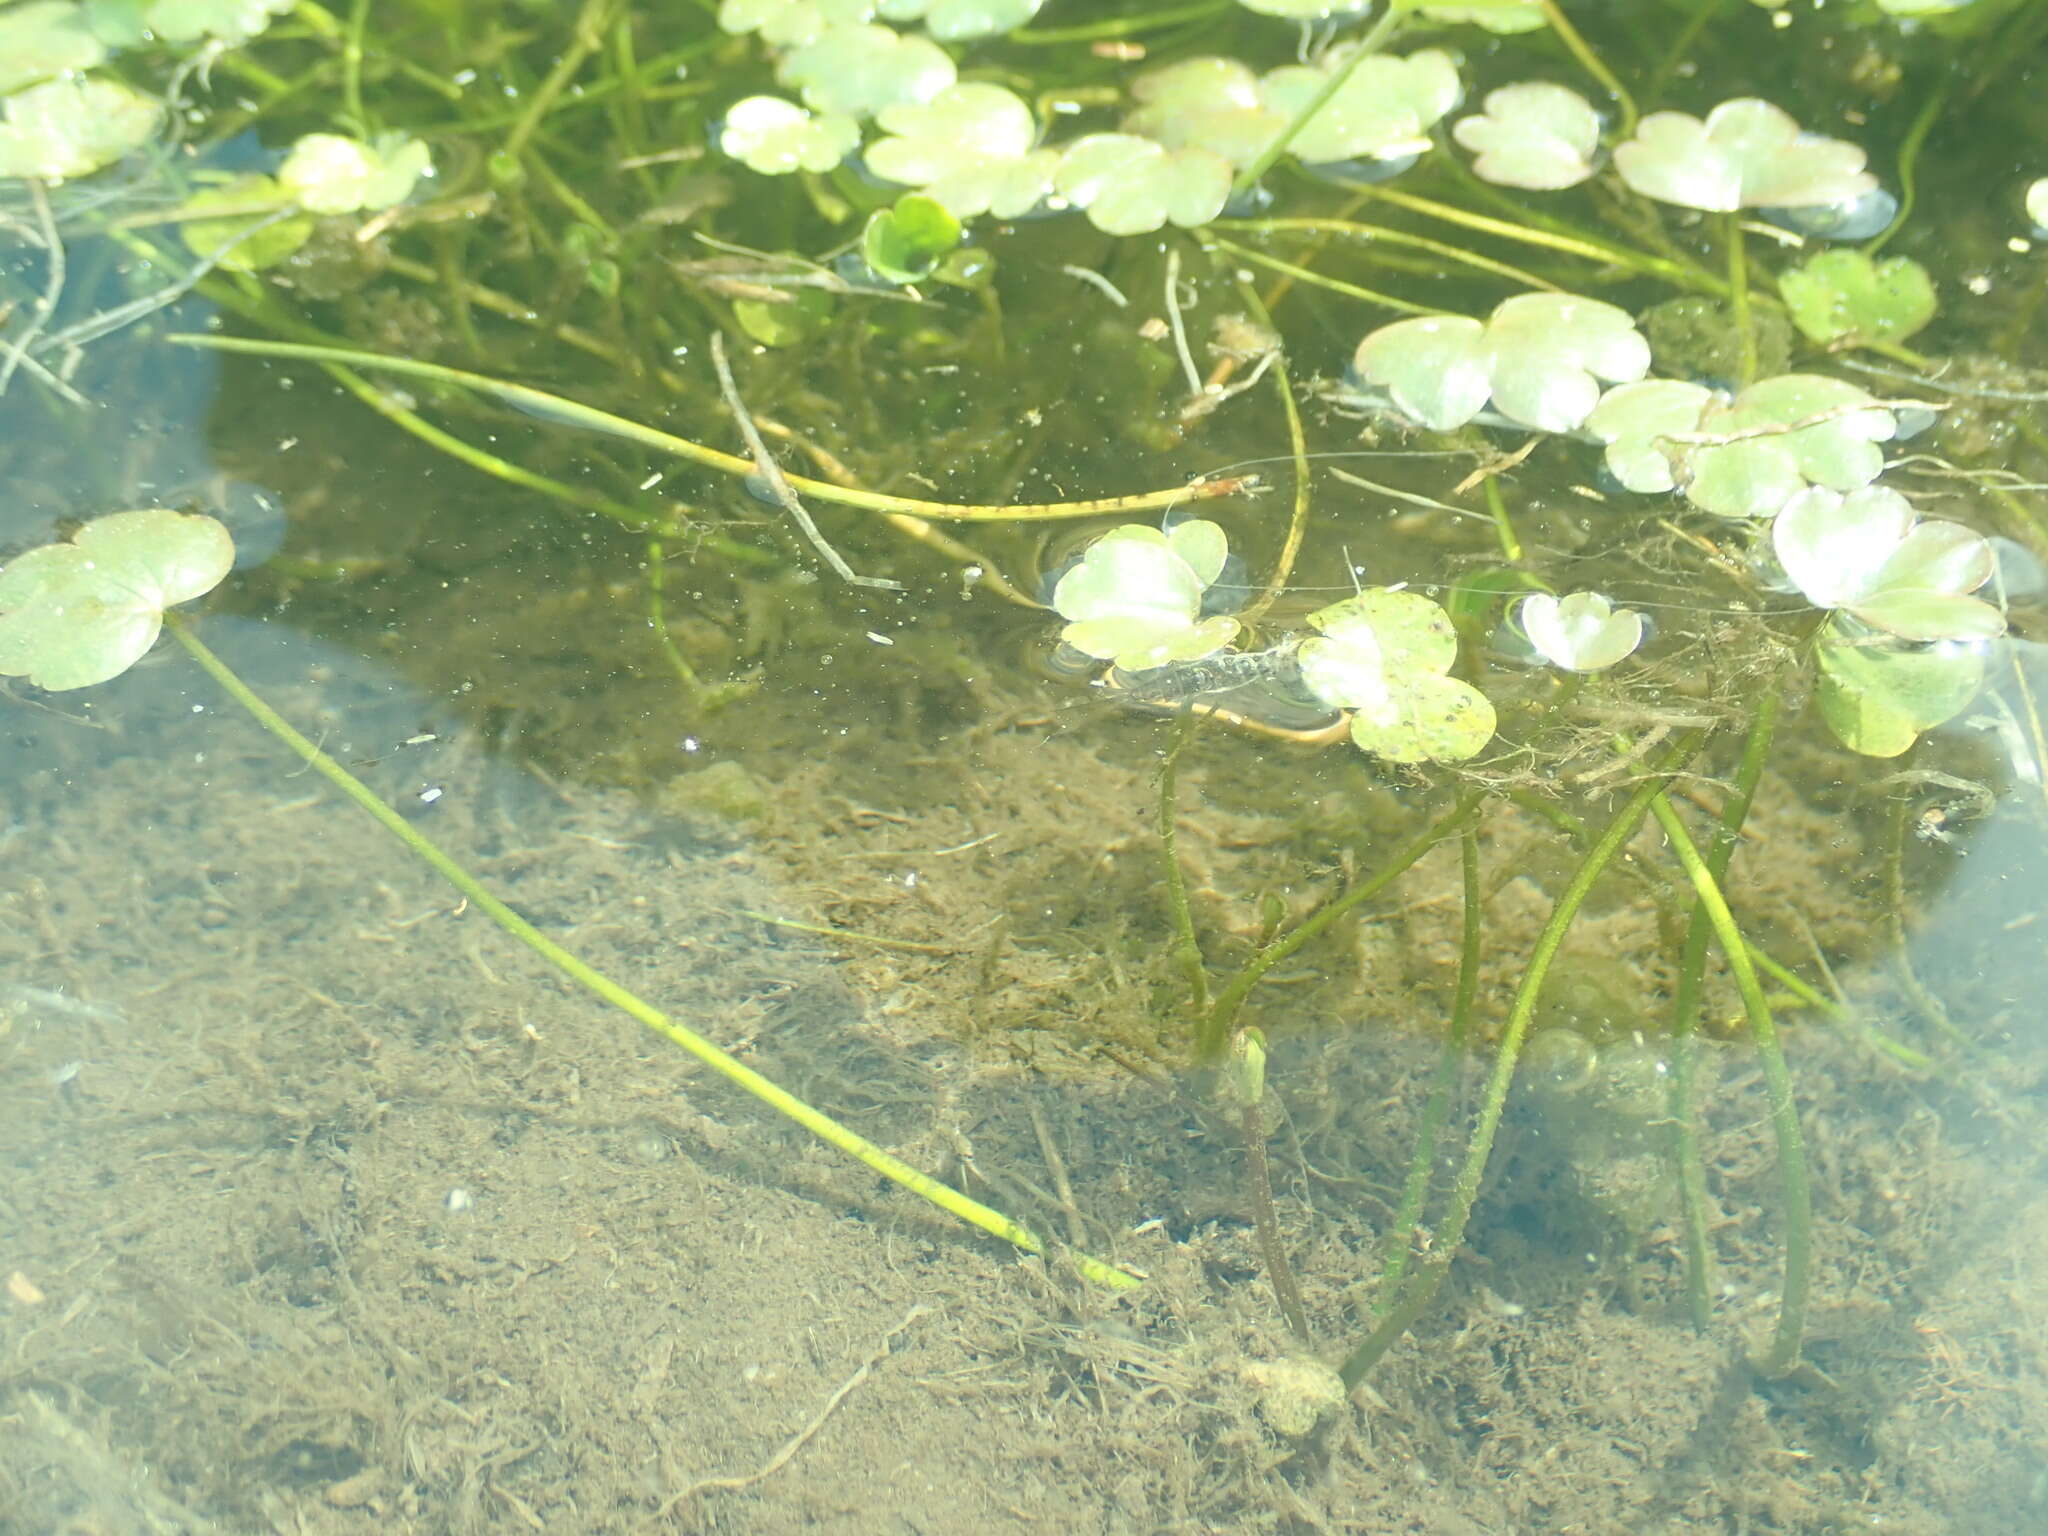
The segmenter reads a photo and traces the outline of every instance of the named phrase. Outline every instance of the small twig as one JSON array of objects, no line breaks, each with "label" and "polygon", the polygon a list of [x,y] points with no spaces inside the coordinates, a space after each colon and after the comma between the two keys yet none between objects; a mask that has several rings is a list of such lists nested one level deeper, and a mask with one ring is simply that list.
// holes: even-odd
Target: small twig
[{"label": "small twig", "polygon": [[12,342],[0,342],[0,349],[5,351],[5,363],[0,365],[0,396],[5,394],[18,367],[27,358],[29,351],[54,312],[66,283],[67,265],[65,249],[50,202],[46,185],[40,177],[30,177],[27,182],[40,236],[47,254],[47,268],[45,284],[21,336]]},{"label": "small twig", "polygon": [[747,1475],[704,1478],[691,1483],[667,1500],[660,1510],[658,1518],[666,1518],[676,1507],[700,1493],[708,1491],[738,1491],[764,1480],[786,1465],[823,1426],[844,1400],[890,1352],[895,1339],[916,1320],[932,1310],[921,1304],[912,1307],[901,1322],[885,1334],[880,1344],[831,1395],[816,1415],[756,1471]]},{"label": "small twig", "polygon": [[1192,397],[1198,398],[1204,394],[1204,385],[1193,358],[1187,337],[1179,299],[1180,251],[1176,245],[1167,251],[1164,291],[1169,322],[1176,353],[1181,365]]},{"label": "small twig", "polygon": [[859,576],[821,534],[776,461],[772,458],[753,420],[738,393],[725,353],[722,333],[714,330],[711,336],[711,353],[724,401],[732,413],[759,472],[778,502],[797,524],[815,550],[840,577],[851,585],[890,591],[904,591],[902,583],[884,578]]},{"label": "small twig", "polygon": [[1064,264],[1058,269],[1063,273],[1096,287],[1119,309],[1128,308],[1129,300],[1109,279],[1099,272],[1073,264]]}]

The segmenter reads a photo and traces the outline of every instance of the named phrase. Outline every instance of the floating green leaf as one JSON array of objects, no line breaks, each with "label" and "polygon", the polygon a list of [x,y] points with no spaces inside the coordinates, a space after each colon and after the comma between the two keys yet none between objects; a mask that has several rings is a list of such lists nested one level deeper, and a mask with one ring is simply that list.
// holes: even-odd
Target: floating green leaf
[{"label": "floating green leaf", "polygon": [[215,258],[222,269],[255,273],[283,261],[305,244],[315,224],[311,216],[303,213],[276,219],[277,212],[293,207],[293,199],[273,177],[252,173],[195,194],[177,209],[182,240],[197,255]]},{"label": "floating green leaf", "polygon": [[35,178],[54,183],[86,175],[109,165],[148,141],[156,131],[161,111],[156,101],[118,82],[91,77],[64,77],[8,95],[0,109],[0,178]]},{"label": "floating green leaf", "polygon": [[1432,430],[1449,431],[1475,418],[1488,403],[1512,422],[1547,431],[1570,431],[1583,424],[1601,396],[1599,381],[1637,380],[1649,369],[1649,348],[1625,311],[1600,301],[1559,294],[1518,295],[1498,305],[1486,323],[1460,316],[1429,316],[1395,322],[1366,335],[1355,353],[1353,369],[1361,379],[1386,389],[1397,408]]},{"label": "floating green leaf", "polygon": [[873,212],[863,230],[862,253],[869,267],[881,278],[896,284],[910,284],[926,276],[960,243],[962,228],[959,219],[941,203],[923,194],[908,194],[891,207]]},{"label": "floating green leaf", "polygon": [[1190,518],[1168,532],[1146,525],[1122,525],[1101,536],[1057,583],[1051,604],[1067,621],[1062,640],[1085,654],[1112,661],[1124,670],[1137,671],[1209,655],[1227,645],[1237,634],[1238,622],[1226,616],[1201,617],[1203,594],[1222,571],[1227,555],[1227,539],[1220,525]]},{"label": "floating green leaf", "polygon": [[29,0],[0,11],[0,95],[72,72],[81,72],[98,64],[107,56],[107,44],[93,31],[83,10],[71,0]]},{"label": "floating green leaf", "polygon": [[1442,608],[1417,592],[1373,587],[1309,615],[1308,622],[1321,633],[1300,645],[1299,664],[1303,681],[1311,693],[1332,707],[1353,710],[1351,736],[1362,750],[1396,763],[1455,762],[1475,756],[1491,740],[1496,722],[1492,705],[1473,686],[1446,675],[1457,654],[1457,634]]},{"label": "floating green leaf", "polygon": [[1989,580],[1996,562],[1989,541],[1961,525],[1943,520],[1917,521],[1911,504],[1896,491],[1873,485],[1844,495],[1816,486],[1790,499],[1772,525],[1773,548],[1788,576],[1816,606],[1841,610],[1877,629],[1910,641],[1989,638],[2004,632],[2004,616],[1990,604],[1968,595]]},{"label": "floating green leaf", "polygon": [[864,119],[901,102],[927,102],[956,83],[957,73],[952,59],[928,38],[903,35],[884,25],[833,26],[786,55],[778,73],[785,84],[798,88],[806,104],[818,112]]},{"label": "floating green leaf", "polygon": [[1087,211],[1090,221],[1103,232],[1117,236],[1150,233],[1168,222],[1192,229],[1219,215],[1228,196],[1232,172],[1228,160],[1201,148],[1169,149],[1149,139],[1132,134],[1104,133],[1084,136],[1065,148],[1053,179],[1058,194]]},{"label": "floating green leaf", "polygon": [[833,294],[817,288],[803,288],[777,301],[748,298],[736,298],[733,303],[734,318],[750,338],[764,345],[778,348],[798,345],[819,336],[829,327],[837,306]]},{"label": "floating green leaf", "polygon": [[277,175],[278,182],[306,211],[324,215],[382,211],[406,200],[421,177],[431,173],[429,151],[421,141],[398,134],[385,134],[368,143],[340,135],[315,133],[297,139]]},{"label": "floating green leaf", "polygon": [[964,220],[988,211],[998,218],[1014,218],[1032,209],[1051,192],[1059,151],[1035,147],[1039,131],[1028,106],[1012,92],[994,84],[972,82],[952,86],[925,103],[904,103],[884,108],[876,120],[887,135],[866,150],[866,166],[876,177],[919,188]]},{"label": "floating green leaf", "polygon": [[1970,703],[1981,685],[1986,665],[1977,650],[1959,646],[1913,651],[1889,645],[1854,644],[1840,637],[1831,625],[1818,646],[1819,677],[1817,697],[1821,714],[1839,740],[1852,750],[1873,757],[1896,757],[1910,748],[1921,733],[1954,717]]},{"label": "floating green leaf", "polygon": [[1643,195],[1684,207],[1725,212],[1747,207],[1798,207],[1851,201],[1876,188],[1876,179],[1865,171],[1866,155],[1858,146],[1806,133],[1782,109],[1760,99],[1744,98],[1721,103],[1702,120],[1678,111],[1656,112],[1642,119],[1633,138],[1615,148],[1614,163],[1624,182]]},{"label": "floating green leaf", "polygon": [[1779,286],[1798,328],[1812,340],[1831,346],[1856,347],[1903,340],[1919,331],[1932,319],[1938,306],[1933,285],[1925,267],[1907,257],[1895,257],[1876,262],[1858,249],[1825,251],[1779,276]]},{"label": "floating green leaf", "polygon": [[822,172],[835,168],[860,142],[860,129],[852,117],[831,113],[816,114],[785,99],[762,95],[742,99],[728,109],[718,140],[723,151],[763,175],[785,174],[799,170]]},{"label": "floating green leaf", "polygon": [[224,526],[210,517],[158,508],[114,513],[80,528],[72,542],[43,546],[18,556],[0,571],[0,674],[22,675],[41,688],[61,691],[93,685],[117,677],[147,652],[157,638],[165,609],[205,594],[225,577],[233,563],[233,543]]},{"label": "floating green leaf", "polygon": [[875,13],[875,0],[722,0],[716,15],[719,28],[733,34],[756,32],[768,43],[782,47],[798,46],[813,40],[831,27],[867,23]]},{"label": "floating green leaf", "polygon": [[1600,117],[1582,95],[1550,82],[1531,81],[1502,87],[1487,94],[1482,114],[1460,119],[1452,131],[1458,143],[1476,154],[1473,170],[1483,181],[1529,189],[1554,190],[1571,187],[1591,177],[1600,134]]},{"label": "floating green leaf", "polygon": [[1024,25],[1035,17],[1045,0],[880,0],[879,15],[893,22],[921,20],[932,37],[944,41],[961,41],[1004,33]]},{"label": "floating green leaf", "polygon": [[1573,593],[1561,599],[1540,591],[1523,598],[1517,608],[1517,620],[1532,645],[1547,660],[1561,669],[1587,673],[1607,669],[1636,650],[1644,636],[1643,614],[1630,610],[1614,608],[1606,597],[1592,592]]}]

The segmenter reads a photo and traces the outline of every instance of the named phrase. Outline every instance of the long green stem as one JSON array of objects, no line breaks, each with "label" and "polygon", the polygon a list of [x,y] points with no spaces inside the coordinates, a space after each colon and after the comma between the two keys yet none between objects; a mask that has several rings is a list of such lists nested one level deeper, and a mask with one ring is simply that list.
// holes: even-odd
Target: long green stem
[{"label": "long green stem", "polygon": [[1667,798],[1659,792],[1650,806],[1682,867],[1692,881],[1742,996],[1763,1075],[1778,1155],[1781,1189],[1785,1207],[1785,1274],[1777,1327],[1771,1348],[1757,1364],[1764,1376],[1783,1377],[1798,1365],[1811,1279],[1811,1191],[1792,1081],[1769,1008],[1742,937],[1714,875]]},{"label": "long green stem", "polygon": [[1757,339],[1752,315],[1747,274],[1745,236],[1741,228],[1739,213],[1732,212],[1722,215],[1722,230],[1728,274],[1731,322],[1736,332],[1739,350],[1737,387],[1745,387],[1755,381],[1759,365]]},{"label": "long green stem", "polygon": [[[167,613],[164,624],[199,665],[265,729],[278,738],[515,939],[589,991],[677,1045],[733,1083],[869,1168],[962,1220],[1025,1251],[1043,1254],[1046,1245],[1034,1232],[914,1168],[784,1090],[701,1035],[663,1014],[546,936],[509,907],[332,758],[283,719],[193,634],[181,615]],[[1118,1290],[1139,1285],[1135,1276],[1078,1251],[1070,1255],[1078,1271],[1091,1280]]]},{"label": "long green stem", "polygon": [[1365,59],[1382,51],[1398,32],[1407,19],[1407,12],[1391,4],[1353,46],[1353,52],[1252,163],[1239,174],[1232,186],[1232,195],[1240,195],[1257,185],[1284,153],[1301,128],[1338,93]]},{"label": "long green stem", "polygon": [[1377,1318],[1393,1307],[1411,1256],[1413,1236],[1426,1204],[1440,1135],[1448,1113],[1450,1096],[1467,1046],[1481,954],[1481,886],[1477,827],[1467,826],[1461,836],[1463,921],[1459,969],[1450,1023],[1418,1131],[1400,1203],[1385,1241],[1379,1301],[1373,1307]]},{"label": "long green stem", "polygon": [[[1672,1014],[1673,1047],[1669,1099],[1687,1254],[1687,1298],[1694,1325],[1704,1332],[1711,1324],[1711,1257],[1707,1219],[1708,1198],[1699,1141],[1695,1083],[1698,1047],[1697,1028],[1707,942],[1712,929],[1702,901],[1696,899],[1682,944]],[[1766,764],[1782,700],[1782,674],[1768,685],[1749,730],[1732,794],[1727,801],[1706,861],[1715,882],[1724,878]]]},{"label": "long green stem", "polygon": [[1342,1365],[1340,1373],[1347,1385],[1355,1385],[1429,1305],[1458,1253],[1477,1198],[1519,1056],[1520,1048],[1550,969],[1577,914],[1597,881],[1633,834],[1676,766],[1698,749],[1699,732],[1684,737],[1664,766],[1637,788],[1579,864],[1532,947],[1495,1054],[1494,1064],[1445,1218],[1437,1227],[1430,1255],[1421,1268],[1409,1278],[1404,1291]]},{"label": "long green stem", "polygon": [[[276,357],[375,370],[425,379],[486,394],[542,421],[619,437],[738,477],[756,474],[754,460],[722,452],[633,421],[547,392],[420,360],[342,348],[248,338],[182,333],[165,336],[166,342],[246,355]],[[784,477],[793,488],[818,500],[872,510],[959,521],[1020,521],[1077,518],[1160,509],[1248,489],[1248,477],[1225,477],[1129,496],[1041,504],[985,505],[935,502],[858,489],[791,474]]]},{"label": "long green stem", "polygon": [[1188,984],[1194,1012],[1199,1016],[1209,1008],[1210,998],[1207,974],[1188,899],[1185,876],[1177,856],[1177,772],[1180,755],[1194,735],[1197,716],[1185,709],[1177,721],[1174,736],[1161,767],[1157,824],[1169,913],[1174,927],[1174,952]]},{"label": "long green stem", "polygon": [[1457,831],[1476,812],[1482,792],[1468,789],[1453,808],[1395,854],[1388,863],[1370,877],[1356,884],[1261,950],[1230,981],[1216,997],[1197,1035],[1197,1061],[1212,1063],[1219,1057],[1245,998],[1273,967],[1296,952],[1332,924],[1380,891],[1451,834]]}]

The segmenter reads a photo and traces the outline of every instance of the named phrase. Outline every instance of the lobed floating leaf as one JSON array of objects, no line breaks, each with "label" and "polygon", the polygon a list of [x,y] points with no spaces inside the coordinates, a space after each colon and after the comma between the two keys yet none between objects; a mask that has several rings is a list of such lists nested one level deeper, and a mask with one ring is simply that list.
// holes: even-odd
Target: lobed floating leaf
[{"label": "lobed floating leaf", "polygon": [[1850,641],[1830,628],[1824,632],[1816,652],[1819,668],[1817,699],[1821,714],[1838,739],[1852,750],[1872,757],[1896,757],[1908,750],[1923,732],[1954,717],[1967,707],[1981,686],[1985,672],[1984,658],[1977,650],[1961,647],[1915,650]]},{"label": "lobed floating leaf", "polygon": [[1494,409],[1515,423],[1546,431],[1570,431],[1584,423],[1600,398],[1600,381],[1638,380],[1650,367],[1649,347],[1625,311],[1599,301],[1560,294],[1526,294],[1502,302],[1485,324],[1467,317],[1422,317],[1392,323],[1365,336],[1354,356],[1353,369],[1360,378],[1386,389],[1398,408],[1432,430],[1449,431],[1475,418],[1491,399]]},{"label": "lobed floating leaf", "polygon": [[1702,120],[1678,111],[1656,112],[1642,119],[1633,138],[1615,148],[1615,167],[1630,188],[1658,200],[1701,210],[1731,212],[1747,206],[1798,207],[1854,200],[1876,187],[1876,180],[1863,169],[1867,156],[1858,146],[1802,132],[1797,122],[1781,109],[1761,99],[1743,98],[1721,103]]},{"label": "lobed floating leaf", "polygon": [[1458,638],[1445,610],[1417,592],[1374,587],[1310,615],[1308,622],[1321,633],[1300,645],[1298,659],[1303,682],[1314,696],[1333,707],[1352,710],[1352,739],[1362,750],[1395,763],[1458,762],[1476,755],[1492,738],[1496,722],[1493,707],[1477,689],[1446,674],[1456,658]]},{"label": "lobed floating leaf", "polygon": [[1895,257],[1877,262],[1860,250],[1825,251],[1780,275],[1779,285],[1795,324],[1808,337],[1827,346],[1850,347],[1901,341],[1919,331],[1932,319],[1938,306],[1933,285],[1925,267],[1907,257]]},{"label": "lobed floating leaf", "polygon": [[1460,119],[1452,131],[1457,142],[1477,155],[1473,169],[1480,178],[1493,183],[1535,190],[1557,190],[1576,185],[1593,175],[1593,158],[1598,146],[1601,125],[1598,113],[1581,95],[1559,84],[1532,81],[1509,85],[1488,93],[1481,114]]},{"label": "lobed floating leaf", "polygon": [[156,132],[162,113],[158,102],[117,81],[88,76],[59,78],[12,93],[0,105],[0,178],[34,178],[53,183],[88,175],[109,165],[148,142]]},{"label": "lobed floating leaf", "polygon": [[26,676],[34,685],[51,690],[75,689],[111,680],[139,660],[157,640],[165,609],[205,594],[224,578],[233,564],[233,543],[225,527],[210,517],[155,508],[109,514],[82,527],[70,542],[38,547],[17,557],[0,570],[0,674]]},{"label": "lobed floating leaf", "polygon": [[1969,595],[1992,576],[1995,556],[1988,541],[1962,525],[1942,520],[1919,521],[1904,495],[1874,484],[1844,495],[1816,486],[1792,498],[1772,523],[1772,546],[1787,575],[1816,606],[1845,611],[1869,626],[1906,640],[1986,639],[2002,633],[2006,622],[1997,608]]},{"label": "lobed floating leaf", "polygon": [[1101,536],[1056,584],[1051,606],[1067,620],[1062,640],[1084,653],[1135,672],[1208,655],[1228,645],[1238,632],[1238,622],[1226,616],[1201,617],[1203,595],[1222,572],[1227,556],[1227,537],[1217,523],[1189,518],[1166,532],[1147,525],[1122,525]]},{"label": "lobed floating leaf", "polygon": [[1560,599],[1548,593],[1536,592],[1521,599],[1515,614],[1523,632],[1540,655],[1560,669],[1585,673],[1607,669],[1636,651],[1645,635],[1643,614],[1627,609],[1615,609],[1606,597],[1592,592],[1577,592]]}]

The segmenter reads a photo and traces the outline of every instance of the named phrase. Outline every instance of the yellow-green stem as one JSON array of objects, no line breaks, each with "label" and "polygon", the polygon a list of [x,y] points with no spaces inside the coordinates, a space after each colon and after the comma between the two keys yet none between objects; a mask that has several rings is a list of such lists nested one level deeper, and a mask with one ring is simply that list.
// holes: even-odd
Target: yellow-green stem
[{"label": "yellow-green stem", "polygon": [[[964,1221],[1029,1253],[1043,1253],[1046,1245],[1034,1232],[917,1170],[791,1094],[699,1034],[662,1013],[550,939],[491,892],[325,752],[290,725],[198,639],[181,616],[169,612],[164,623],[195,661],[247,712],[520,943],[592,993],[669,1040],[747,1092],[884,1177]],[[1119,1290],[1140,1284],[1134,1276],[1089,1255],[1070,1254],[1078,1271],[1091,1280]]]}]

